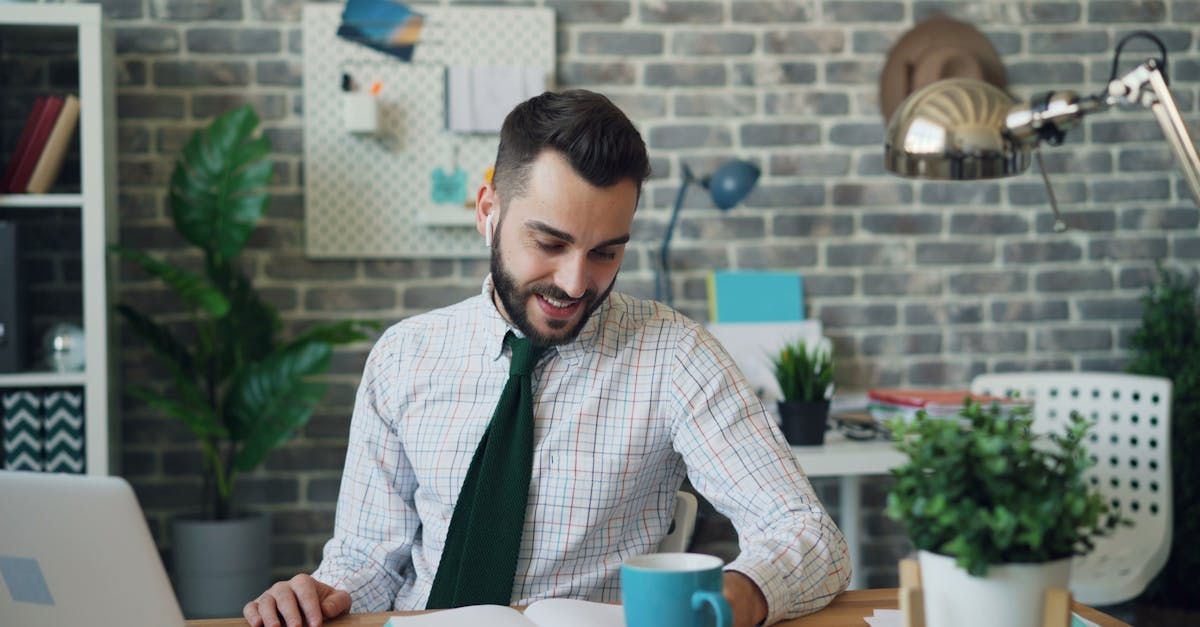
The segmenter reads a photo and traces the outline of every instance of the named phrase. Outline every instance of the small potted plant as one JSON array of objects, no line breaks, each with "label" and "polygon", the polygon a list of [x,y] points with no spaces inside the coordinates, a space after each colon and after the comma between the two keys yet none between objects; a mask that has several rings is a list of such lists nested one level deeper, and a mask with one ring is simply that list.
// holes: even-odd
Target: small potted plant
[{"label": "small potted plant", "polygon": [[888,422],[899,450],[908,456],[908,463],[892,470],[895,482],[888,495],[887,514],[906,526],[909,538],[919,551],[926,627],[948,627],[960,625],[1016,627],[1042,625],[1043,594],[1049,587],[1067,588],[1071,557],[1090,552],[1093,537],[1106,533],[1122,521],[1088,483],[1084,474],[1091,464],[1083,443],[1091,424],[1074,412],[1065,433],[1034,434],[1030,405],[1003,407],[997,402],[985,406],[967,398],[958,417],[932,418],[922,411],[911,422],[895,419]]},{"label": "small potted plant", "polygon": [[129,303],[116,306],[129,329],[152,348],[167,382],[165,387],[135,386],[129,392],[160,413],[179,419],[196,437],[202,453],[204,498],[197,516],[176,518],[172,525],[174,582],[183,611],[191,618],[238,615],[243,604],[269,584],[269,523],[264,516],[238,511],[233,504],[237,475],[256,469],[273,449],[285,443],[305,423],[324,394],[326,386],[312,379],[328,370],[334,345],[367,339],[373,323],[350,320],[314,325],[286,340],[276,309],[254,292],[239,256],[264,213],[272,171],[267,138],[254,135],[259,119],[251,107],[244,106],[220,116],[193,135],[176,164],[170,183],[171,216],[178,234],[195,248],[201,263],[198,272],[121,245],[112,250],[167,285],[186,306],[189,316],[178,322],[155,320]]},{"label": "small potted plant", "polygon": [[828,339],[823,339],[818,343],[810,347],[802,340],[787,344],[772,358],[774,374],[783,398],[778,403],[782,431],[787,441],[794,445],[823,445],[829,413],[830,401],[834,391],[832,350]]}]

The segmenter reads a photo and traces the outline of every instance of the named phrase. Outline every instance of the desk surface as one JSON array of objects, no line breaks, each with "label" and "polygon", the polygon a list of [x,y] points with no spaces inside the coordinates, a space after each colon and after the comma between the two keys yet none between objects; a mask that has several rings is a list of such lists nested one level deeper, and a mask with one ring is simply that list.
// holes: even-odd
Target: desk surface
[{"label": "desk surface", "polygon": [[808,477],[850,476],[887,474],[889,470],[906,462],[907,458],[904,454],[897,450],[892,442],[887,440],[854,441],[835,431],[828,431],[824,446],[791,446],[792,453]]},{"label": "desk surface", "polygon": [[[823,610],[811,615],[777,624],[781,627],[865,627],[863,617],[871,615],[875,609],[895,609],[897,605],[896,589],[871,589],[845,592]],[[369,614],[352,614],[326,624],[332,627],[379,627],[392,615],[405,613],[373,613]],[[1104,627],[1130,627],[1122,622],[1093,609],[1076,603],[1072,609],[1082,616]],[[246,625],[241,619],[187,621],[190,627],[236,627]]]}]

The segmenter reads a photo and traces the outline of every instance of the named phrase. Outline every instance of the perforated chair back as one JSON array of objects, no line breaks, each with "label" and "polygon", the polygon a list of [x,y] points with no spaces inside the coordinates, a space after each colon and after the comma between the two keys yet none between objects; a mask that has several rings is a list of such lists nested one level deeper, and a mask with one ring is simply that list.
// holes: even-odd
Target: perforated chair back
[{"label": "perforated chair back", "polygon": [[1172,493],[1170,459],[1170,425],[1172,382],[1164,378],[1121,374],[1076,372],[1042,373],[981,374],[972,381],[971,392],[1002,396],[1014,393],[1034,401],[1034,431],[1063,433],[1073,410],[1095,423],[1086,445],[1095,463],[1087,478],[1127,518],[1133,521],[1133,527],[1120,527],[1111,535],[1097,539],[1093,552],[1073,560],[1069,587],[1077,600],[1086,604],[1103,605],[1123,602],[1139,595],[1164,565],[1169,553],[1172,535]]},{"label": "perforated chair back", "polygon": [[674,552],[685,552],[690,544],[695,527],[698,508],[698,501],[693,494],[683,491],[678,491],[676,495],[676,504],[671,526],[667,535],[659,544],[657,552],[661,553]]}]

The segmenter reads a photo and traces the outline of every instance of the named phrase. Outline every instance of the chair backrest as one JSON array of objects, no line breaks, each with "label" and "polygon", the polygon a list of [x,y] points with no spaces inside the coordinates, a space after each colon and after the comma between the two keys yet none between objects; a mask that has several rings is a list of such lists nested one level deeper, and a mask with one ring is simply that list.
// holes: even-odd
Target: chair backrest
[{"label": "chair backrest", "polygon": [[1034,401],[1034,431],[1042,433],[1063,431],[1073,410],[1095,423],[1087,447],[1095,464],[1088,472],[1089,480],[1134,526],[1119,528],[1113,535],[1099,539],[1093,552],[1082,560],[1094,565],[1108,561],[1120,562],[1117,555],[1131,551],[1147,551],[1141,558],[1150,560],[1150,572],[1155,573],[1164,565],[1170,550],[1172,527],[1172,493],[1170,462],[1170,424],[1172,385],[1170,379],[1125,374],[1074,372],[982,374],[972,381],[971,392],[1000,396],[1014,393]]},{"label": "chair backrest", "polygon": [[671,526],[667,535],[659,544],[657,552],[661,553],[674,552],[685,552],[689,545],[694,531],[698,509],[698,501],[693,494],[683,491],[677,491],[675,509]]}]

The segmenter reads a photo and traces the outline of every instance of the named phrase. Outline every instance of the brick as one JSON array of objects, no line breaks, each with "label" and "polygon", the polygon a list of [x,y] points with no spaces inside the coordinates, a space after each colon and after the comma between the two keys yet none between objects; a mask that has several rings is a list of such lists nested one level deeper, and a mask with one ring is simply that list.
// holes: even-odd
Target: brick
[{"label": "brick", "polygon": [[849,123],[835,124],[830,131],[830,140],[834,145],[853,146],[881,146],[884,142],[884,129],[880,122],[870,123]]},{"label": "brick", "polygon": [[1056,301],[1039,299],[1031,301],[1021,301],[1009,299],[993,302],[991,306],[991,319],[995,322],[1039,322],[1044,321],[1067,320],[1070,315],[1070,309],[1067,301]]},{"label": "brick", "polygon": [[905,10],[902,2],[871,1],[857,1],[834,0],[823,2],[823,16],[826,21],[839,22],[897,22],[905,17]]},{"label": "brick", "polygon": [[622,62],[579,62],[564,62],[559,64],[557,76],[559,85],[563,87],[576,87],[598,85],[632,85],[635,81],[635,71],[632,65]]},{"label": "brick", "polygon": [[942,265],[953,267],[962,264],[974,264],[991,263],[995,257],[994,242],[927,242],[917,244],[916,251],[916,260],[918,264],[927,265]]},{"label": "brick", "polygon": [[1134,22],[1162,22],[1165,18],[1166,9],[1165,2],[1150,0],[1091,0],[1087,5],[1087,21],[1094,23],[1115,23],[1124,24]]},{"label": "brick", "polygon": [[1018,360],[1007,359],[994,362],[992,371],[997,373],[1024,372],[1057,372],[1074,370],[1075,366],[1071,359],[1055,358],[1038,358],[1040,359]]},{"label": "brick", "polygon": [[857,85],[869,84],[877,81],[882,68],[882,62],[874,59],[863,61],[830,61],[825,64],[825,76],[827,84]]},{"label": "brick", "polygon": [[861,54],[887,54],[901,34],[897,31],[886,31],[855,29],[852,35],[852,51]]},{"label": "brick", "polygon": [[861,175],[874,176],[882,175],[886,173],[883,162],[883,155],[875,152],[858,155],[858,164],[856,169],[856,173]]},{"label": "brick", "polygon": [[921,202],[926,204],[972,206],[998,204],[1000,197],[1000,188],[998,184],[979,181],[965,182],[947,182],[934,181],[922,183],[920,193]]},{"label": "brick", "polygon": [[243,86],[249,84],[249,69],[246,64],[238,62],[214,61],[161,61],[154,64],[153,69],[155,82],[158,86],[173,87],[221,86]]},{"label": "brick", "polygon": [[724,216],[720,217],[696,218],[687,218],[680,220],[678,234],[686,238],[710,241],[728,239],[758,239],[763,237],[765,233],[765,225],[762,216]]},{"label": "brick", "polygon": [[768,115],[802,116],[816,115],[818,116],[843,115],[849,112],[849,99],[845,93],[814,92],[807,89],[801,92],[770,93],[765,96],[764,103],[764,110]]},{"label": "brick", "polygon": [[704,32],[692,33],[677,33],[672,40],[672,52],[677,55],[688,56],[703,56],[712,55],[733,56],[750,54],[755,50],[756,44],[755,34],[732,32],[708,33]]},{"label": "brick", "polygon": [[125,59],[119,60],[116,64],[116,84],[121,87],[136,86],[144,86],[146,83],[146,65],[144,62]]},{"label": "brick", "polygon": [[717,24],[723,20],[723,8],[720,3],[691,0],[666,0],[650,4],[639,4],[639,15],[643,24]]},{"label": "brick", "polygon": [[906,305],[904,311],[905,323],[911,326],[925,326],[925,324],[936,324],[940,326],[947,324],[976,324],[983,321],[983,307],[976,304],[926,304]]},{"label": "brick", "polygon": [[1140,298],[1119,298],[1110,296],[1105,298],[1095,299],[1081,299],[1076,303],[1082,320],[1139,320],[1142,315],[1142,303]]},{"label": "brick", "polygon": [[294,502],[298,499],[299,493],[298,481],[293,478],[261,478],[242,475],[238,481],[236,489],[239,501],[248,504],[278,504]]},{"label": "brick", "polygon": [[1035,3],[1020,3],[1018,7],[1022,19],[1025,23],[1033,25],[1060,24],[1079,22],[1081,15],[1081,7],[1079,2],[1037,2]]},{"label": "brick", "polygon": [[1130,362],[1129,358],[1116,356],[1118,357],[1083,357],[1080,361],[1080,369],[1084,371],[1095,372],[1103,372],[1122,373],[1126,372]]},{"label": "brick", "polygon": [[619,23],[625,21],[631,14],[631,3],[627,1],[581,0],[546,0],[545,7],[554,9],[556,21],[560,24]]},{"label": "brick", "polygon": [[[144,481],[140,480],[130,481],[132,487],[140,503],[152,503],[155,507],[167,509],[172,508],[193,508],[202,501],[202,490],[200,482],[189,477],[185,478],[166,480],[155,478]],[[243,498],[239,484],[239,501]]]},{"label": "brick", "polygon": [[1016,55],[1022,51],[1022,33],[1016,32],[987,30],[983,32],[1000,56]]},{"label": "brick", "polygon": [[115,29],[115,50],[118,55],[133,53],[141,53],[156,54],[177,52],[180,47],[180,39],[178,31],[174,28],[154,27],[137,27],[118,25]]},{"label": "brick", "polygon": [[652,129],[648,136],[648,143],[651,148],[658,149],[673,149],[707,147],[723,147],[732,145],[731,133],[728,128],[723,127],[698,124],[684,125],[658,126]]},{"label": "brick", "polygon": [[813,244],[759,244],[738,246],[735,250],[735,256],[739,267],[755,269],[770,268],[791,268],[816,266],[818,258],[817,246]]},{"label": "brick", "polygon": [[[1113,170],[1113,161],[1111,156],[1107,151],[1099,150],[1087,151],[1083,149],[1061,152],[1051,152],[1043,151],[1043,162],[1049,175],[1068,173],[1084,174],[1107,173]],[[1053,184],[1056,180],[1051,178]]]},{"label": "brick", "polygon": [[1110,350],[1113,344],[1111,331],[1107,329],[1088,329],[1071,328],[1067,329],[1044,329],[1036,331],[1036,350],[1043,351],[1054,351],[1058,350],[1067,351]]},{"label": "brick", "polygon": [[1173,208],[1157,208],[1151,209],[1137,208],[1125,209],[1120,212],[1120,228],[1127,230],[1193,230],[1200,226],[1200,211],[1191,207],[1177,207]]},{"label": "brick", "polygon": [[855,291],[856,279],[851,275],[835,275],[804,273],[804,289],[806,296],[810,298],[832,296],[845,296],[852,295]]},{"label": "brick", "polygon": [[936,354],[942,351],[942,337],[940,333],[920,332],[912,333],[899,333],[867,334],[862,338],[859,348],[860,353],[865,356],[903,356],[915,354]]},{"label": "brick", "polygon": [[846,266],[905,266],[911,262],[911,254],[907,246],[899,242],[889,242],[885,243],[865,243],[829,244],[826,250],[826,265],[831,267]]},{"label": "brick", "polygon": [[1171,9],[1173,21],[1178,22],[1200,22],[1200,5],[1193,0],[1176,0],[1171,3]]},{"label": "brick", "polygon": [[[1192,33],[1188,30],[1176,30],[1159,27],[1154,27],[1153,32],[1163,43],[1170,53],[1188,53],[1192,43]],[[1129,53],[1131,60],[1140,57],[1144,59],[1151,56],[1157,57],[1159,52],[1158,48],[1154,43],[1142,38],[1137,38],[1129,41],[1122,51],[1123,55]],[[1122,29],[1115,32],[1113,38],[1113,46],[1132,33],[1140,29]],[[1109,61],[1109,69],[1104,75],[1106,79],[1111,72],[1111,61]],[[1179,22],[1176,18],[1173,22]]]},{"label": "brick", "polygon": [[633,120],[641,122],[648,119],[665,117],[666,113],[666,100],[662,95],[654,94],[609,92],[608,96],[623,112]]},{"label": "brick", "polygon": [[743,146],[779,146],[810,145],[820,143],[820,127],[815,124],[785,123],[745,123],[740,126],[740,140]]},{"label": "brick", "polygon": [[715,267],[730,267],[729,256],[724,248],[714,249],[672,244],[671,259],[672,269],[681,271],[694,270],[710,270]]},{"label": "brick", "polygon": [[876,326],[895,326],[897,319],[897,311],[894,305],[876,304],[872,305],[821,305],[818,317],[827,328],[852,328]]},{"label": "brick", "polygon": [[284,534],[299,534],[323,532],[332,529],[335,513],[331,510],[305,510],[303,511],[274,511],[271,516],[272,532],[277,535]]},{"label": "brick", "polygon": [[[1019,206],[1037,205],[1049,208],[1049,200],[1044,183],[1040,182],[1020,183],[1009,183],[1008,188],[1009,201],[1014,205]],[[1057,181],[1051,180],[1055,196],[1060,204],[1079,203],[1087,200],[1087,191],[1085,183],[1078,181]]]},{"label": "brick", "polygon": [[179,21],[232,20],[239,20],[243,17],[241,0],[210,0],[203,2],[197,2],[193,0],[158,0],[150,3],[150,16],[154,18]]},{"label": "brick", "polygon": [[1107,32],[1101,31],[1085,31],[1072,30],[1068,31],[1030,32],[1029,51],[1035,54],[1083,54],[1107,52],[1111,46]]},{"label": "brick", "polygon": [[733,117],[744,117],[752,115],[756,109],[756,100],[754,95],[750,94],[720,93],[702,93],[698,94],[679,94],[674,98],[676,116]]},{"label": "brick", "polygon": [[1125,148],[1121,149],[1118,161],[1118,169],[1123,172],[1156,172],[1171,171],[1175,168],[1174,157],[1168,145],[1164,144],[1156,146]]},{"label": "brick", "polygon": [[987,235],[991,236],[1020,234],[1029,232],[1030,226],[1029,222],[1024,216],[1009,212],[1007,213],[983,213],[953,214],[950,218],[949,232],[953,235]]},{"label": "brick", "polygon": [[289,445],[271,452],[264,463],[264,468],[268,470],[294,472],[323,470],[340,471],[344,466],[347,448],[343,445]]},{"label": "brick", "polygon": [[1112,276],[1108,270],[1103,269],[1099,270],[1056,270],[1039,273],[1035,278],[1036,290],[1044,292],[1062,292],[1112,289]]},{"label": "brick", "polygon": [[810,62],[764,60],[753,63],[739,63],[734,65],[731,83],[736,86],[766,86],[775,87],[781,85],[811,84],[816,82],[817,69],[815,64]]},{"label": "brick", "polygon": [[184,102],[182,97],[176,95],[160,94],[122,93],[117,95],[117,109],[120,119],[124,120],[143,119],[183,119]]},{"label": "brick", "polygon": [[1135,267],[1122,269],[1119,274],[1118,285],[1121,289],[1145,289],[1155,284],[1158,276],[1157,270],[1153,267]]},{"label": "brick", "polygon": [[769,31],[763,34],[763,47],[766,53],[787,55],[798,54],[829,54],[841,52],[845,46],[845,34],[838,30],[822,29],[820,30],[797,30]]},{"label": "brick", "polygon": [[1091,196],[1097,203],[1110,203],[1134,200],[1158,200],[1169,199],[1171,194],[1170,183],[1169,179],[1154,179],[1150,180],[1118,180],[1096,181],[1092,183],[1092,192]]},{"label": "brick", "polygon": [[825,193],[824,186],[820,184],[767,184],[759,183],[743,202],[744,206],[752,208],[781,208],[818,207],[825,204]]},{"label": "brick", "polygon": [[270,29],[239,29],[204,27],[197,27],[186,30],[186,43],[188,51],[199,53],[218,53],[225,54],[232,53],[245,54],[276,53],[281,51],[281,38],[278,30]]},{"label": "brick", "polygon": [[932,234],[940,233],[942,221],[940,214],[926,213],[906,213],[871,213],[863,215],[861,219],[862,229],[866,232],[878,234],[900,234],[909,235]]},{"label": "brick", "polygon": [[388,287],[347,287],[334,288],[313,288],[306,290],[305,299],[305,308],[310,311],[319,312],[356,312],[370,310],[386,310],[394,308],[396,304],[396,296],[395,289]]},{"label": "brick", "polygon": [[654,55],[661,54],[664,49],[664,38],[662,33],[609,31],[579,33],[578,45],[578,52],[586,54],[643,55]]},{"label": "brick", "polygon": [[809,20],[811,15],[811,3],[781,2],[770,0],[736,0],[731,3],[731,16],[733,22],[764,23],[803,22]]},{"label": "brick", "polygon": [[887,272],[885,273],[864,273],[862,280],[862,287],[864,295],[873,296],[887,295],[892,296],[930,296],[939,295],[942,291],[942,284],[941,277],[935,274],[915,272]]},{"label": "brick", "polygon": [[192,113],[194,117],[201,118],[214,117],[245,104],[251,104],[262,120],[276,120],[285,117],[287,113],[286,103],[286,97],[280,94],[255,94],[232,93],[228,94],[197,94],[192,97]]},{"label": "brick", "polygon": [[152,159],[119,159],[117,166],[117,173],[118,181],[123,185],[142,185],[165,186],[170,176],[174,165],[159,158]]},{"label": "brick", "polygon": [[167,476],[195,476],[203,472],[205,462],[202,453],[197,450],[187,450],[185,451],[165,451],[162,458],[163,466],[163,474]]},{"label": "brick", "polygon": [[769,173],[774,176],[837,176],[847,174],[849,170],[850,158],[847,154],[832,154],[823,152],[819,154],[793,154],[771,155],[769,167]]},{"label": "brick", "polygon": [[1028,285],[1028,276],[1024,271],[993,271],[958,273],[949,277],[949,285],[951,293],[960,294],[990,294],[1012,292],[1022,292],[1026,290]]},{"label": "brick", "polygon": [[1152,146],[1157,146],[1158,142],[1163,141],[1161,128],[1154,120],[1132,119],[1117,121],[1095,121],[1090,124],[1090,136],[1092,141],[1099,144],[1132,142],[1147,143]]},{"label": "brick", "polygon": [[256,63],[256,81],[259,85],[300,87],[302,83],[302,69],[299,62],[286,60],[272,60],[270,61],[260,61]]},{"label": "brick", "polygon": [[297,22],[301,19],[303,0],[252,0],[251,7],[251,17],[271,22]]},{"label": "brick", "polygon": [[1022,61],[1007,64],[1006,71],[1010,85],[1049,85],[1053,88],[1060,88],[1064,84],[1076,84],[1084,82],[1084,64],[1073,61]]},{"label": "brick", "polygon": [[1146,259],[1151,260],[1160,260],[1167,257],[1167,241],[1165,237],[1142,237],[1140,238],[1117,238],[1093,239],[1089,244],[1089,259],[1113,260]]},{"label": "brick", "polygon": [[1082,259],[1082,249],[1077,243],[1068,241],[1039,241],[1035,242],[1020,242],[1003,245],[1003,259],[1005,264],[1013,264],[1076,261]]},{"label": "brick", "polygon": [[[1063,219],[1070,229],[1089,232],[1114,231],[1115,227],[1116,216],[1113,210],[1085,210],[1083,211],[1062,211]],[[1048,210],[1037,214],[1035,221],[1035,231],[1039,233],[1053,233],[1054,215]]]},{"label": "brick", "polygon": [[346,260],[311,260],[306,257],[298,255],[276,254],[266,260],[263,266],[263,275],[268,278],[282,280],[317,279],[323,280],[338,279],[354,279],[357,271],[357,262]]},{"label": "brick", "polygon": [[909,366],[906,370],[906,375],[910,384],[917,385],[943,386],[951,384],[960,384],[964,381],[970,381],[976,376],[986,371],[985,363],[973,361],[957,361],[940,360],[931,362],[916,363]]},{"label": "brick", "polygon": [[720,86],[726,83],[726,72],[724,64],[714,63],[652,63],[645,66],[644,83],[649,86],[675,87],[696,86]]},{"label": "brick", "polygon": [[783,214],[774,216],[771,229],[772,234],[776,236],[795,236],[817,238],[849,235],[853,230],[853,220],[851,216],[840,214]]},{"label": "brick", "polygon": [[262,129],[262,135],[267,139],[271,146],[273,152],[285,154],[300,154],[303,150],[303,129],[295,127],[271,127]]},{"label": "brick", "polygon": [[835,184],[833,188],[833,203],[838,206],[866,206],[903,205],[912,204],[913,194],[911,185],[907,183],[873,182],[871,183],[845,183]]},{"label": "brick", "polygon": [[134,19],[143,17],[143,0],[99,0],[102,7],[102,11],[107,18],[117,20],[130,19]]},{"label": "brick", "polygon": [[1002,353],[1025,352],[1028,341],[1026,331],[970,331],[962,330],[949,333],[948,352],[973,354],[978,353]]},{"label": "brick", "polygon": [[[146,153],[150,145],[150,134],[147,128],[142,126],[119,125],[117,129],[117,148],[119,153],[123,155],[128,155],[142,153]],[[122,213],[124,218],[124,207],[122,204]]]}]

